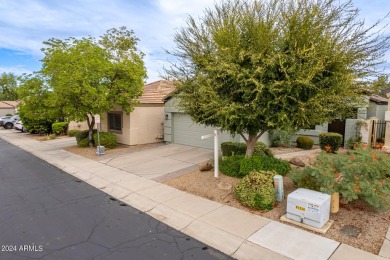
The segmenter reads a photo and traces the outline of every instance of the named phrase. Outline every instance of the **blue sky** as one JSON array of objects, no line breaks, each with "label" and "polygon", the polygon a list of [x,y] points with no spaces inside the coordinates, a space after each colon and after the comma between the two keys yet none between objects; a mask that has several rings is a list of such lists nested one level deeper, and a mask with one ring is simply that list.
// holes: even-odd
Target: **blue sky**
[{"label": "blue sky", "polygon": [[[40,50],[43,46],[42,42],[51,38],[64,39],[70,37],[93,36],[98,37],[111,28],[123,26],[133,30],[140,41],[138,46],[140,50],[146,54],[144,59],[148,74],[147,82],[151,82],[159,79],[159,74],[163,72],[163,66],[168,64],[170,57],[165,53],[164,49],[170,50],[174,47],[173,36],[176,30],[183,26],[188,15],[201,16],[204,9],[213,5],[213,0],[112,0],[108,1],[99,0],[0,0],[0,72],[12,72],[16,74],[29,73],[39,70],[41,66],[40,61],[43,57]],[[361,10],[361,19],[365,19],[368,25],[390,12],[390,0],[354,0],[354,5]],[[389,62],[382,68],[390,75],[390,53],[387,53],[386,58]],[[386,33],[390,33],[390,26],[386,29]],[[385,22],[390,23],[389,17]]]}]

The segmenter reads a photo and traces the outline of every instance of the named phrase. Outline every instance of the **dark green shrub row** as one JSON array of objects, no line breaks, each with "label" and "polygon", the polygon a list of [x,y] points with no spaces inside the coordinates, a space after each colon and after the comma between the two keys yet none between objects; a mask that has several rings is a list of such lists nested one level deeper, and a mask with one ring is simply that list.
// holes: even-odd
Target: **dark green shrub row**
[{"label": "dark green shrub row", "polygon": [[[100,138],[100,145],[111,149],[116,147],[117,145],[117,138],[115,134],[111,132],[99,132]],[[95,146],[99,145],[98,144],[98,136],[96,132],[93,136]]]},{"label": "dark green shrub row", "polygon": [[75,137],[75,135],[80,132],[82,131],[80,130],[68,130],[68,132],[67,133],[69,137]]},{"label": "dark green shrub row", "polygon": [[223,142],[222,144],[221,142],[221,147],[222,155],[224,156],[241,155],[245,155],[246,151],[246,145],[245,143],[231,142]]},{"label": "dark green shrub row", "polygon": [[[222,155],[224,156],[241,155],[245,155],[247,147],[248,146],[244,143],[232,142],[223,142],[222,144],[221,142],[221,147]],[[257,142],[254,148],[253,156],[254,155],[262,155],[273,156],[271,149],[265,144],[261,142]]]},{"label": "dark green shrub row", "polygon": [[236,185],[234,190],[236,198],[244,205],[255,209],[268,210],[273,209],[275,202],[275,190],[273,184],[273,178],[276,173],[271,171],[253,171],[246,176]]},{"label": "dark green shrub row", "polygon": [[[100,138],[100,145],[112,149],[110,148],[115,148],[117,145],[117,138],[115,134],[110,132],[99,132]],[[80,147],[88,147],[88,136],[89,132],[90,131],[86,130],[85,131],[81,131],[76,133],[75,138],[76,136],[77,145]],[[94,146],[98,146],[98,141],[97,130],[93,130],[93,140]]]},{"label": "dark green shrub row", "polygon": [[67,133],[68,123],[69,122],[57,122],[52,124],[52,132],[56,135],[66,134]]},{"label": "dark green shrub row", "polygon": [[255,155],[246,159],[243,155],[233,155],[235,156],[224,157],[220,164],[220,171],[226,175],[241,178],[247,175],[254,170],[259,171],[263,170],[268,171],[274,171],[278,174],[283,176],[287,174],[291,170],[291,166],[288,162],[269,156],[259,156]]},{"label": "dark green shrub row", "polygon": [[52,130],[52,125],[53,123],[54,122],[49,119],[45,119],[21,117],[23,124],[24,127],[31,133],[50,134]]},{"label": "dark green shrub row", "polygon": [[[86,139],[88,140],[89,131],[90,130],[83,130],[85,131],[81,131],[75,134],[76,141],[78,146],[82,147],[86,147],[84,146],[80,146],[80,143],[81,141],[86,142],[84,141],[82,140]],[[93,135],[95,133],[97,133],[97,131],[95,128],[93,131]],[[87,140],[87,144],[88,142]]]},{"label": "dark green shrub row", "polygon": [[338,150],[342,144],[342,135],[337,133],[330,132],[328,133],[321,133],[319,136],[319,142],[321,149],[327,152],[333,152],[331,153],[338,151]]},{"label": "dark green shrub row", "polygon": [[314,140],[308,137],[304,136],[299,136],[296,141],[297,143],[297,147],[308,150],[312,149],[312,148],[314,144]]}]

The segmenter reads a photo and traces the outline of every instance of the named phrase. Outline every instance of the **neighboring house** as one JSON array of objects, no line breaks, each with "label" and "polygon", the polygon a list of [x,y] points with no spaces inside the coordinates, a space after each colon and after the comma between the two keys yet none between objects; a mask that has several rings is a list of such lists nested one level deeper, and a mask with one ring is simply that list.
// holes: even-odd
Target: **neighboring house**
[{"label": "neighboring house", "polygon": [[139,102],[130,114],[123,112],[120,106],[116,106],[113,110],[103,114],[102,117],[100,129],[102,131],[106,131],[115,133],[117,137],[118,143],[129,145],[145,144],[163,141],[164,129],[164,98],[174,90],[174,86],[171,82],[163,80],[144,85],[143,95],[139,98]]},{"label": "neighboring house", "polygon": [[[197,124],[192,120],[190,116],[181,111],[176,105],[177,99],[173,97],[168,96],[165,100],[165,109],[164,132],[164,141],[172,143],[180,144],[212,149],[214,145],[213,138],[201,140],[201,136],[205,135],[212,134],[214,129],[213,127],[208,127],[202,124]],[[229,134],[225,132],[223,132],[220,137],[220,142],[232,141],[241,142],[245,142],[239,134],[233,137]],[[268,146],[270,143],[269,136],[266,132],[260,139],[259,141],[266,143]]]},{"label": "neighboring house", "polygon": [[0,116],[4,116],[8,114],[14,115],[17,114],[18,110],[18,107],[21,101],[0,101]]},{"label": "neighboring house", "polygon": [[299,131],[292,141],[295,141],[297,136],[307,136],[311,138],[318,144],[318,137],[320,133],[327,132],[335,132],[343,135],[344,146],[350,137],[354,137],[359,135],[356,124],[358,120],[367,120],[374,117],[380,120],[384,120],[384,115],[387,108],[388,101],[387,99],[377,95],[366,96],[366,104],[358,109],[357,108],[356,117],[343,120],[335,120],[330,123],[322,125],[317,125],[311,129],[303,129]]}]

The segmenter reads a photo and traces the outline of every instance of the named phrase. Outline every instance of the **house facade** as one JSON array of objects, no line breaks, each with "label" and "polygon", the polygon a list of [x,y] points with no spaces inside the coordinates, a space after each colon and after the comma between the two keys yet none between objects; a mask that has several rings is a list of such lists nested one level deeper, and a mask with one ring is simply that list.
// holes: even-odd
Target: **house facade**
[{"label": "house facade", "polygon": [[17,114],[18,111],[18,107],[21,101],[0,101],[0,116],[4,116],[8,114],[13,115]]},{"label": "house facade", "polygon": [[116,106],[111,110],[101,116],[101,123],[99,127],[101,131],[112,132],[117,136],[118,143],[129,145],[134,145],[161,142],[163,141],[164,131],[164,99],[168,94],[172,92],[174,88],[171,82],[161,80],[145,85],[144,88],[143,94],[139,99],[139,104],[137,104],[132,112],[128,114],[122,110],[121,106]]}]

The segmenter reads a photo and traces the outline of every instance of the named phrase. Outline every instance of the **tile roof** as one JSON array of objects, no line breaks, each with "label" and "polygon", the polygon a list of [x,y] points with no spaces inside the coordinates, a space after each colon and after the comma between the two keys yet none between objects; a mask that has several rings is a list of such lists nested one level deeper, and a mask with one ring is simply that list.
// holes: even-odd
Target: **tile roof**
[{"label": "tile roof", "polygon": [[0,101],[0,108],[3,109],[8,109],[17,108],[21,101]]},{"label": "tile roof", "polygon": [[369,100],[370,100],[376,103],[381,104],[388,104],[388,99],[377,95],[371,95],[370,97],[369,95]]},{"label": "tile roof", "polygon": [[172,82],[164,80],[160,80],[155,82],[147,84],[144,87],[143,95],[139,98],[140,103],[143,104],[163,104],[164,102],[164,98],[172,92],[175,88]]}]

